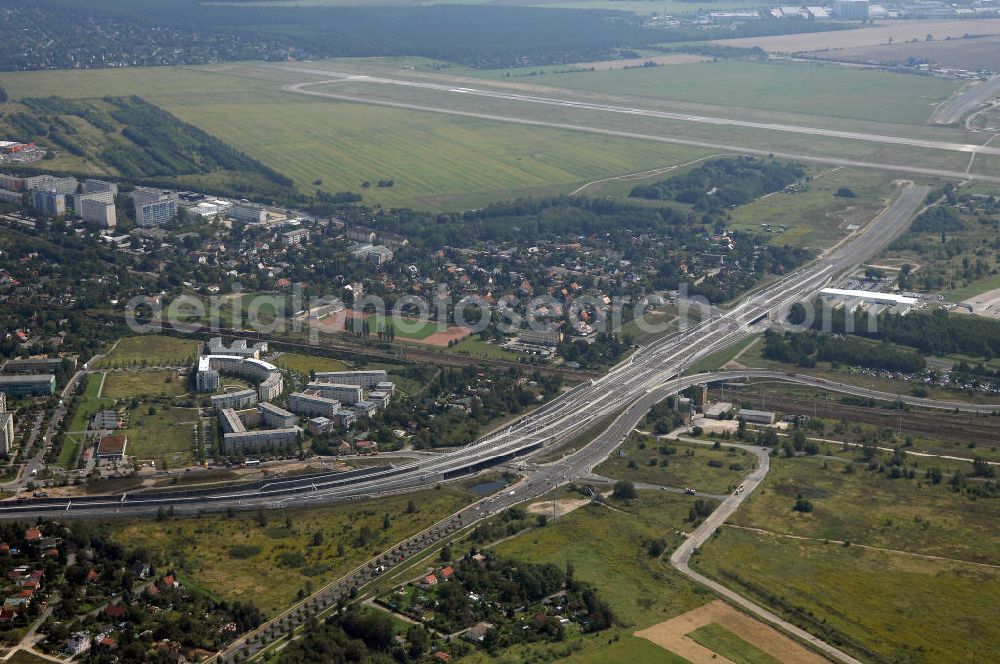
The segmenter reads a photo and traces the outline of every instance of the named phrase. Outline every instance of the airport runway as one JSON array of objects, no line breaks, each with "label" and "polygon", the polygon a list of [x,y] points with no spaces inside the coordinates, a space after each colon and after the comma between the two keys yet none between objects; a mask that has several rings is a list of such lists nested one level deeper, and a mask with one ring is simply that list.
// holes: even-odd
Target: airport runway
[{"label": "airport runway", "polygon": [[[384,77],[282,65],[265,65],[291,72],[333,77],[328,80],[296,83],[283,87],[286,91],[303,94],[313,94],[305,88],[344,81],[421,89],[448,94],[489,98],[499,100],[645,117],[686,122],[801,134],[833,138],[899,145],[919,148],[970,153],[1000,155],[1000,148],[977,145],[890,135],[848,131],[781,123],[772,123],[656,110],[532,95],[463,86]],[[983,84],[986,88],[977,92],[981,86],[976,86],[959,97],[959,99],[974,100],[991,91],[1000,92],[1000,78]]]},{"label": "airport runway", "polygon": [[[1000,184],[1000,175],[993,175],[924,167],[912,164],[890,164],[843,158],[808,155],[681,138],[672,136],[623,131],[570,123],[551,122],[507,115],[466,111],[449,108],[306,89],[312,85],[337,82],[335,79],[285,86],[285,90],[297,94],[348,102],[381,106],[523,125],[544,127],[586,133],[688,146],[760,156],[772,156],[777,158],[837,166],[853,167],[956,180],[972,180]],[[920,143],[935,144],[937,149],[950,150],[972,154],[992,154],[1000,152],[1000,148],[929,141],[886,136],[884,142],[893,142],[899,144],[911,140]],[[732,126],[735,121],[717,119],[713,124]],[[857,134],[854,140],[869,140],[859,138],[863,134]],[[833,137],[826,133],[816,133],[823,136]],[[817,132],[835,131],[818,129]]]}]

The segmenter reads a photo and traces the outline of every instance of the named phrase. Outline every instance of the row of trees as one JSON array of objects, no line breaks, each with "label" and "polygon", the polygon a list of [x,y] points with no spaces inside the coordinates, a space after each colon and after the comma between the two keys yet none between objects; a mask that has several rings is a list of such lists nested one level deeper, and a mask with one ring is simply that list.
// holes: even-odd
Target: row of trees
[{"label": "row of trees", "polygon": [[875,344],[851,337],[839,337],[813,332],[794,334],[790,333],[780,334],[770,330],[765,331],[763,353],[766,358],[805,367],[815,367],[816,360],[906,373],[918,373],[926,367],[926,361],[919,353],[895,347],[887,343]]},{"label": "row of trees", "polygon": [[632,189],[630,196],[638,198],[672,200],[693,205],[696,209],[705,211],[718,210],[746,203],[768,193],[779,191],[805,177],[805,169],[799,164],[746,157],[737,157],[711,160],[685,173],[648,185],[639,185]]}]

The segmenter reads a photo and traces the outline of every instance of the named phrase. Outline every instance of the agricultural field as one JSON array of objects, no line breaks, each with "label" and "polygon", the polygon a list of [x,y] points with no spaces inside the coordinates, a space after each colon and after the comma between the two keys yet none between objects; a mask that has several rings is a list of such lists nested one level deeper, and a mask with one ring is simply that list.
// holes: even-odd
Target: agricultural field
[{"label": "agricultural field", "polygon": [[140,461],[154,460],[159,470],[181,466],[190,463],[194,457],[195,430],[198,420],[198,409],[177,408],[163,405],[141,405],[130,413],[128,430],[124,433],[128,436],[128,456],[134,456]]},{"label": "agricultural field", "polygon": [[[469,502],[469,494],[448,488],[366,502],[362,504],[278,512],[267,511],[263,522],[253,513],[238,513],[231,518],[219,515],[175,519],[166,524],[140,520],[109,526],[113,539],[122,543],[142,541],[146,547],[166,561],[165,567],[175,570],[183,584],[203,589],[216,597],[253,603],[270,616],[294,603],[300,589],[317,588],[332,581],[394,543],[426,528]],[[412,499],[416,512],[408,513],[407,506]],[[385,530],[385,517],[389,517],[389,527]]]},{"label": "agricultural field", "polygon": [[794,34],[733,39],[716,42],[724,45],[742,47],[759,47],[769,52],[795,53],[817,51],[833,51],[825,55],[836,56],[839,49],[887,45],[892,38],[894,46],[915,40],[919,42],[925,41],[928,34],[932,35],[935,41],[957,40],[968,34],[977,35],[1000,35],[1000,19],[978,19],[974,20],[954,19],[949,20],[892,21],[885,20],[860,29],[808,34]]},{"label": "agricultural field", "polygon": [[841,49],[832,54],[836,59],[858,62],[905,63],[910,59],[930,61],[946,67],[966,69],[975,71],[986,69],[994,71],[1000,69],[1000,37],[985,37],[974,39],[962,39],[909,42],[854,48]]},{"label": "agricultural field", "polygon": [[755,458],[750,454],[738,449],[726,449],[714,450],[707,446],[699,446],[671,440],[658,440],[650,436],[633,433],[609,459],[595,469],[595,473],[617,480],[622,479],[631,481],[678,488],[689,487],[708,493],[728,493],[751,468]]},{"label": "agricultural field", "polygon": [[[531,77],[533,84],[615,95],[625,95],[727,107],[740,107],[895,124],[925,125],[934,105],[946,99],[960,86],[957,82],[918,76],[811,64],[786,64],[738,61],[718,61],[625,70],[554,73]],[[491,78],[506,78],[510,70],[492,70],[470,74]],[[889,97],[897,101],[891,104],[884,103]]]},{"label": "agricultural field", "polygon": [[990,660],[1000,645],[1000,626],[995,619],[993,608],[1000,599],[1000,570],[925,558],[816,541],[802,541],[724,527],[719,535],[704,546],[692,562],[697,569],[765,605],[772,605],[786,617],[866,661],[948,662],[978,662]]},{"label": "agricultural field", "polygon": [[781,664],[778,660],[748,643],[726,628],[712,622],[695,630],[687,635],[694,641],[737,664]]},{"label": "agricultural field", "polygon": [[137,336],[125,337],[118,341],[111,352],[97,362],[93,368],[114,368],[160,366],[172,366],[193,364],[197,351],[197,341],[158,335],[139,335]]},{"label": "agricultural field", "polygon": [[[855,465],[855,472],[845,473],[846,462],[800,457],[792,459],[774,458],[766,482],[744,503],[730,521],[736,525],[810,538],[836,540],[972,563],[1000,565],[1000,537],[993,525],[1000,516],[1000,505],[995,498],[973,499],[951,490],[946,481],[935,486],[919,472],[916,479],[890,479],[884,474],[869,472],[866,465]],[[812,502],[813,510],[807,514],[792,509],[799,495]]]},{"label": "agricultural field", "polygon": [[107,371],[101,396],[106,398],[117,399],[127,399],[135,397],[168,397],[181,396],[188,392],[185,378],[173,370],[149,370],[133,371]]}]

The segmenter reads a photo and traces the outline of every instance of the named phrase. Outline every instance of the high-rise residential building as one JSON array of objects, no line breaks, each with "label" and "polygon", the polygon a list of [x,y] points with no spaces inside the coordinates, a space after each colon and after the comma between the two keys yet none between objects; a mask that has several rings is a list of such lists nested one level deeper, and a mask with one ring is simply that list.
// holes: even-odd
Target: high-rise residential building
[{"label": "high-rise residential building", "polygon": [[177,214],[177,206],[178,198],[175,192],[139,187],[134,190],[131,195],[135,206],[136,222],[139,227],[149,228],[161,226],[173,220]]},{"label": "high-rise residential building", "polygon": [[91,198],[95,195],[85,195],[78,198],[77,214],[87,223],[95,225],[101,229],[114,229],[117,225],[117,218],[115,206],[113,202],[104,202]]},{"label": "high-rise residential building", "polygon": [[8,457],[14,440],[14,423],[13,414],[8,412],[0,412],[0,453]]},{"label": "high-rise residential building", "polygon": [[64,194],[53,191],[48,191],[36,189],[32,193],[32,205],[35,210],[40,213],[47,216],[64,216],[66,212],[66,202]]},{"label": "high-rise residential building", "polygon": [[110,193],[113,196],[118,194],[118,185],[115,183],[92,179],[86,179],[83,183],[83,190],[84,194]]}]

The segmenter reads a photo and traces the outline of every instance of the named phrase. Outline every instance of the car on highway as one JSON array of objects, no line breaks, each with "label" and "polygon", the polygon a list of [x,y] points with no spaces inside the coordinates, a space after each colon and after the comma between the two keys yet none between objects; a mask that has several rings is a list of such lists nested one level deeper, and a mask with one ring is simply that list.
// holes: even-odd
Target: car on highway
[{"label": "car on highway", "polygon": [[695,495],[696,493],[696,489],[687,487],[684,489],[684,493],[690,495]]}]

